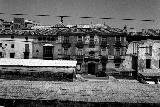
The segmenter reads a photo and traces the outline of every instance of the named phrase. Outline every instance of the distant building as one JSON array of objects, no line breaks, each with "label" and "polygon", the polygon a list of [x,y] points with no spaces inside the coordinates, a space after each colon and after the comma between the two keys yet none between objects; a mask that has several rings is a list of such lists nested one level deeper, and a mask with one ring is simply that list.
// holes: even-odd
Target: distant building
[{"label": "distant building", "polygon": [[4,34],[0,36],[0,57],[3,58],[11,58],[26,59],[32,58],[32,43],[33,39],[31,38],[30,37],[30,36],[19,35],[9,34]]},{"label": "distant building", "polygon": [[13,58],[25,58],[23,59],[32,58],[39,59],[58,60],[56,59],[63,60],[77,60],[77,67],[78,73],[84,73],[95,74],[99,71],[105,71],[107,67],[108,68],[118,68],[122,63],[125,58],[128,43],[126,37],[127,39],[127,34],[121,30],[120,29],[112,28],[108,27],[110,26],[97,26],[91,27],[79,28],[75,26],[71,27],[70,28],[65,26],[61,23],[60,23],[47,29],[21,30],[14,30],[12,34],[0,34],[2,35],[0,41],[0,56],[2,57]]},{"label": "distant building", "polygon": [[23,18],[14,18],[13,23],[14,23],[13,28],[15,30],[21,30],[25,28],[25,19]]},{"label": "distant building", "polygon": [[145,76],[155,76],[160,77],[160,41],[158,40],[147,40],[145,41],[141,41],[139,44],[138,49],[139,47],[138,56],[138,72],[144,75]]},{"label": "distant building", "polygon": [[[160,42],[159,37],[157,38],[150,36],[147,37],[152,39],[147,39],[143,37],[141,38],[140,36],[136,41],[132,41],[128,46],[125,59],[122,65],[126,68],[130,68],[134,69],[139,73],[146,77],[151,78],[160,77]],[[137,74],[135,71],[135,75]],[[139,40],[140,39],[142,40]]]}]

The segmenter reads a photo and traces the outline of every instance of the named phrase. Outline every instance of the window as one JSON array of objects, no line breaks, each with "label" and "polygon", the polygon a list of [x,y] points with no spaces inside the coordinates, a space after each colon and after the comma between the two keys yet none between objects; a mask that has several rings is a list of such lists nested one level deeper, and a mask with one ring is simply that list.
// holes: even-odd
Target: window
[{"label": "window", "polygon": [[82,49],[78,49],[77,51],[77,55],[83,55],[83,50]]},{"label": "window", "polygon": [[28,37],[25,37],[26,41],[28,41]]},{"label": "window", "polygon": [[121,37],[120,36],[116,36],[115,39],[115,41],[121,41]]},{"label": "window", "polygon": [[138,43],[137,42],[133,42],[133,54],[137,54],[137,53],[138,49],[137,51],[138,47]]},{"label": "window", "polygon": [[56,40],[55,37],[51,37],[50,39],[51,41],[55,41]]},{"label": "window", "polygon": [[120,51],[121,49],[119,48],[115,48],[115,54],[113,55],[117,56],[120,56]]},{"label": "window", "polygon": [[14,36],[11,36],[11,39],[14,39]]},{"label": "window", "polygon": [[151,67],[151,59],[146,59],[146,68],[150,69]]},{"label": "window", "polygon": [[146,55],[148,55],[152,56],[152,46],[148,46],[147,48],[146,46]]},{"label": "window", "polygon": [[64,49],[64,55],[68,55],[68,49]]},{"label": "window", "polygon": [[47,39],[49,42],[51,40],[49,36]]},{"label": "window", "polygon": [[2,43],[0,43],[0,47],[2,47]]},{"label": "window", "polygon": [[106,42],[107,39],[104,37],[102,37],[102,42]]},{"label": "window", "polygon": [[2,52],[0,52],[0,58],[2,58]]},{"label": "window", "polygon": [[69,36],[64,36],[64,42],[67,43],[69,42]]},{"label": "window", "polygon": [[43,37],[43,41],[46,41],[46,37]]},{"label": "window", "polygon": [[11,48],[14,48],[14,44],[11,44]]},{"label": "window", "polygon": [[90,39],[89,48],[95,48],[94,40],[94,36],[90,36]]},{"label": "window", "polygon": [[10,53],[10,58],[14,58],[15,57],[15,53]]},{"label": "window", "polygon": [[78,41],[82,41],[82,36],[78,36]]},{"label": "window", "polygon": [[29,52],[29,44],[25,44],[25,52]]},{"label": "window", "polygon": [[38,37],[38,40],[41,41],[42,39],[42,37]]}]

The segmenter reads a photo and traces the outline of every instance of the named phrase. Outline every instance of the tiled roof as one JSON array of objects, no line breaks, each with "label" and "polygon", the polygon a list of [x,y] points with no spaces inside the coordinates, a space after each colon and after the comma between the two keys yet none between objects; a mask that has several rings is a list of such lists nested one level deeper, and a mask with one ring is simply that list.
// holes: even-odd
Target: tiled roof
[{"label": "tiled roof", "polygon": [[125,33],[123,31],[123,30],[116,28],[112,28],[108,26],[98,26],[91,28],[80,28],[76,26],[70,27],[70,28],[65,26],[61,23],[57,24],[56,23],[55,27],[54,27],[47,29],[40,29],[24,30],[2,30],[1,29],[0,34],[15,34],[20,35],[24,34],[28,35],[26,34],[33,35],[56,35],[57,33],[62,34],[72,33],[73,34],[79,34],[77,33],[81,34],[90,33],[100,34],[107,35],[112,34],[110,35],[115,34]]}]

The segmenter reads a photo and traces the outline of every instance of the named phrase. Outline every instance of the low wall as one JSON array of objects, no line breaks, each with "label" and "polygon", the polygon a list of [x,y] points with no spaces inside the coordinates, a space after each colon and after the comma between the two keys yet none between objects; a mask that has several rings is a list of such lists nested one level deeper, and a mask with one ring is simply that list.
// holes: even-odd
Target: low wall
[{"label": "low wall", "polygon": [[26,80],[35,81],[39,80],[46,81],[73,81],[74,74],[75,68],[67,68],[63,67],[65,68],[57,67],[59,68],[53,67],[26,67],[28,66],[22,67],[17,67],[13,66],[13,67],[0,66],[0,78],[3,79],[7,79],[22,80]]}]

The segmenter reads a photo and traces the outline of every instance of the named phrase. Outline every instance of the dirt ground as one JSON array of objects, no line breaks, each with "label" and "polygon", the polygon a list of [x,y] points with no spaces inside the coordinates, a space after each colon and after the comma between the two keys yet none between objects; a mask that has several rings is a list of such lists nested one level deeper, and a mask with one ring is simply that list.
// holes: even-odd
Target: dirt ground
[{"label": "dirt ground", "polygon": [[160,85],[158,84],[142,84],[135,80],[129,80],[119,79],[109,78],[108,80],[104,80],[88,79],[88,81],[80,82],[81,81],[68,82],[64,82],[44,81],[32,81],[12,80],[5,80],[1,79],[0,82],[0,98],[7,99],[22,99],[43,100],[56,100],[54,99],[72,101],[103,102],[114,102],[135,103],[160,103]]}]

